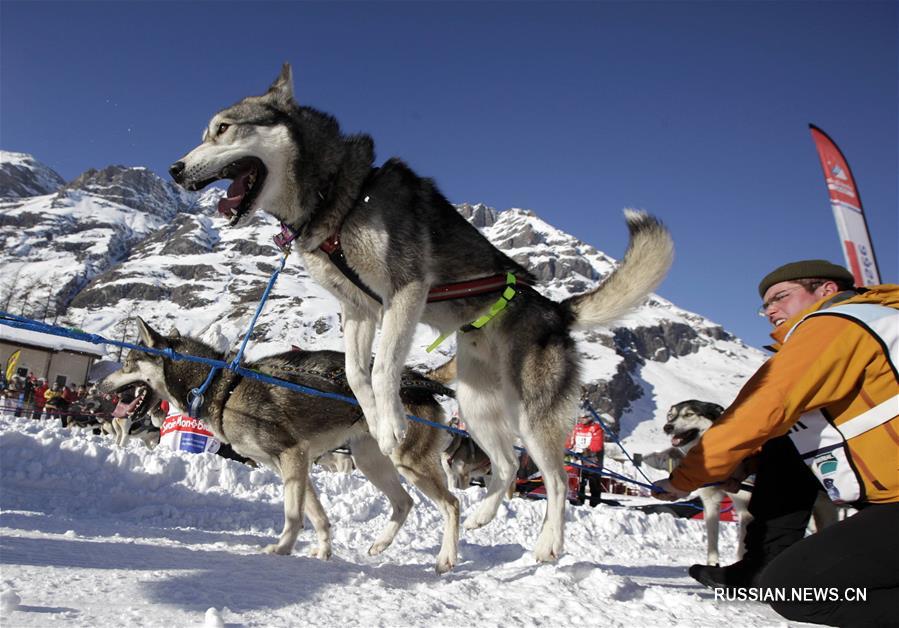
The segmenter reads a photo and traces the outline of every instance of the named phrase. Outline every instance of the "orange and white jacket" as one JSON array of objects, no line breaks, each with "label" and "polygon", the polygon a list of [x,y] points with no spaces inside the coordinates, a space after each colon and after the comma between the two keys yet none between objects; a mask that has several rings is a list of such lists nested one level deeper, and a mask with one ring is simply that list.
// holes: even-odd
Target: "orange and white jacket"
[{"label": "orange and white jacket", "polygon": [[772,334],[777,352],[749,380],[727,411],[703,436],[699,444],[691,449],[669,480],[680,490],[693,490],[705,484],[727,479],[741,461],[757,452],[766,440],[789,433],[798,451],[835,502],[852,504],[899,502],[899,316],[899,285],[879,285],[835,304],[834,297],[824,299],[777,327]]}]

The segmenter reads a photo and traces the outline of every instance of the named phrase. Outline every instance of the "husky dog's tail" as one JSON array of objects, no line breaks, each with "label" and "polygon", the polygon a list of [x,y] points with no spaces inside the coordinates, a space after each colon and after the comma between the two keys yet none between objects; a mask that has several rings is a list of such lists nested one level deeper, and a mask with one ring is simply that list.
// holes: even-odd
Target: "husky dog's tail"
[{"label": "husky dog's tail", "polygon": [[661,282],[667,273],[673,261],[674,247],[670,234],[661,222],[646,212],[627,209],[625,215],[630,233],[629,245],[621,263],[597,288],[589,292],[569,298],[564,302],[573,314],[575,326],[585,328],[607,325],[642,303],[645,299]]}]

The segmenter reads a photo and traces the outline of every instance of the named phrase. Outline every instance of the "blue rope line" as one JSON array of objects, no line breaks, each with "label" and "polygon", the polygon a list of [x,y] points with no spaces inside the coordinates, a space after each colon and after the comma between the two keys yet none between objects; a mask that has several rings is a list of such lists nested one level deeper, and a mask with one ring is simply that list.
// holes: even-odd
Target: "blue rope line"
[{"label": "blue rope line", "polygon": [[[228,369],[242,376],[269,384],[283,387],[306,395],[329,399],[359,406],[359,402],[353,397],[318,390],[239,366],[240,353],[231,363],[225,361],[178,353],[171,348],[161,350],[123,341],[111,340],[99,335],[45,324],[0,310],[0,325],[93,343],[121,347],[167,358],[176,361],[180,360],[208,365],[213,368],[203,387],[208,385],[217,370]],[[646,484],[608,470],[570,463],[569,464],[593,474],[605,475],[614,479],[652,490],[657,490],[651,484]],[[423,424],[469,438],[470,434],[464,430],[408,414],[407,418]],[[241,348],[242,353],[253,325],[252,323]],[[568,454],[583,460],[582,456],[567,449]],[[597,416],[604,431],[610,433],[599,417]],[[261,308],[261,304],[253,320],[254,325]],[[523,452],[527,450],[516,446],[516,451]],[[268,292],[274,281],[270,281]]]},{"label": "blue rope line", "polygon": [[[585,471],[589,474],[602,475],[627,483],[631,483],[658,493],[658,488],[650,484],[645,484],[636,480],[609,470],[604,467],[600,468],[580,464],[569,461],[565,464]],[[566,449],[565,454],[576,458],[584,462],[585,457],[572,450]],[[515,451],[526,453],[526,449],[516,446],[514,446]]]},{"label": "blue rope line", "polygon": [[633,459],[620,441],[610,429],[605,424],[587,399],[584,399],[583,404],[597,421],[598,421],[605,434],[611,437],[614,443],[620,447],[622,451],[644,479],[652,486],[652,480],[649,479],[639,466],[637,466]]},{"label": "blue rope line", "polygon": [[280,267],[275,269],[263,294],[260,302],[252,319],[239,350],[232,363],[233,368],[239,367],[241,360],[252,331],[275,283],[280,273],[284,269],[289,253],[285,253],[281,261]]},{"label": "blue rope line", "polygon": [[[239,350],[229,366],[229,370],[236,371],[239,366],[253,329],[275,283],[280,273],[285,266],[289,253],[287,251],[282,258],[280,266],[273,273],[265,289],[247,330]],[[189,417],[198,418],[204,402],[205,393],[215,376],[220,372],[221,368],[216,366],[211,369],[205,381],[200,387],[191,390],[188,396]]]},{"label": "blue rope line", "polygon": [[[185,361],[204,364],[213,367],[232,370],[242,376],[266,383],[283,387],[308,395],[342,402],[358,406],[358,402],[355,398],[335,393],[331,393],[314,389],[240,366],[233,368],[229,362],[179,353],[170,348],[162,350],[122,341],[111,340],[97,334],[90,334],[82,331],[57,327],[29,320],[0,310],[0,325],[84,341],[94,344],[108,344],[163,357],[177,361]],[[470,437],[466,431],[444,425],[413,415],[405,415],[411,420],[458,434],[465,437]]]},{"label": "blue rope line", "polygon": [[606,469],[604,468],[598,469],[594,467],[593,468],[575,463],[570,462],[566,465],[574,467],[595,475],[603,475],[622,482],[631,483],[651,491],[657,491],[658,489],[651,484],[646,484]]}]

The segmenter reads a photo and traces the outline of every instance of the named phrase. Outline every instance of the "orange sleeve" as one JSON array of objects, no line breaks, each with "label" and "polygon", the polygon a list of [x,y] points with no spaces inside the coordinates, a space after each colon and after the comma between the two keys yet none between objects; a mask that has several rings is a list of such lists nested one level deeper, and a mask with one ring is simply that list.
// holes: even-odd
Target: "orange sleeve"
[{"label": "orange sleeve", "polygon": [[806,412],[830,405],[851,396],[864,376],[865,367],[875,356],[878,348],[876,343],[858,324],[839,317],[823,315],[810,318],[797,328],[778,354],[768,360],[745,385],[733,403],[687,455],[671,475],[671,482],[678,489],[691,491],[708,483],[727,479],[740,462],[754,453],[769,439],[786,434],[799,417]]}]

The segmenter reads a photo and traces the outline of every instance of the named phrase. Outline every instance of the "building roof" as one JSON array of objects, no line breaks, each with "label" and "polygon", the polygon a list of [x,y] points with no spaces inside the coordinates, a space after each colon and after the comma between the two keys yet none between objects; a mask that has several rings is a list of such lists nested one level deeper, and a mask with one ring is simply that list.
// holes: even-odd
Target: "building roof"
[{"label": "building roof", "polygon": [[105,356],[106,352],[102,345],[98,345],[85,341],[28,330],[20,329],[0,324],[0,342],[25,345],[59,351],[64,351],[87,354],[99,357]]}]

